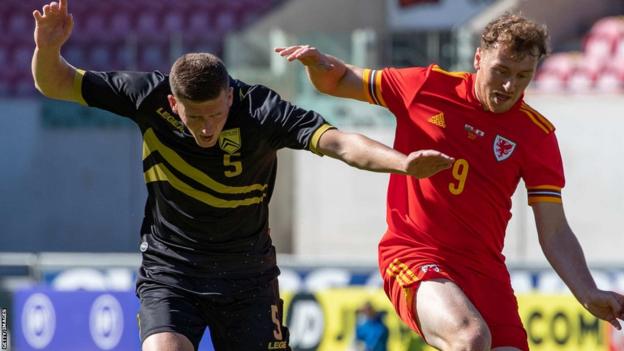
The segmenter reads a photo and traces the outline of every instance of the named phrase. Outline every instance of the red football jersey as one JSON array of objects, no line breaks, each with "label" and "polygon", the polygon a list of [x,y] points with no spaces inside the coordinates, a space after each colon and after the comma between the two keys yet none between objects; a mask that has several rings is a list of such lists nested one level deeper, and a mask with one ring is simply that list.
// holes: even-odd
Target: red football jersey
[{"label": "red football jersey", "polygon": [[[564,185],[563,166],[553,126],[550,122],[520,99],[510,111],[498,114],[485,111],[474,94],[474,74],[462,72],[447,72],[435,65],[427,67],[417,67],[402,69],[364,70],[365,89],[370,102],[387,107],[396,117],[397,124],[394,147],[405,154],[421,149],[436,149],[457,159],[452,168],[427,179],[418,179],[403,175],[391,175],[388,189],[387,206],[388,231],[380,243],[380,268],[385,271],[397,257],[420,257],[422,265],[433,262],[459,264],[502,279],[508,279],[502,254],[505,230],[511,215],[511,198],[521,178],[526,182],[530,203],[544,201],[561,203],[561,190]],[[411,274],[404,274],[403,280],[410,280]]]}]

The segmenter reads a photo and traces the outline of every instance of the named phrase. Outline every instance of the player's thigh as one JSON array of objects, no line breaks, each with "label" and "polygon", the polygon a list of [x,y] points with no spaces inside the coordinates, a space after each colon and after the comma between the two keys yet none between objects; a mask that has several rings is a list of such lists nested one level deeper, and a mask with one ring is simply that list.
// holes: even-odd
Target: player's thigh
[{"label": "player's thigh", "polygon": [[[159,341],[174,345],[191,345],[191,350],[197,349],[206,326],[199,304],[194,297],[166,286],[150,285],[145,284],[138,290],[141,304],[138,316],[139,328],[142,344],[150,351],[159,351],[170,350],[166,348],[158,348]],[[186,351],[186,348],[180,350]]]},{"label": "player's thigh", "polygon": [[195,351],[195,348],[189,339],[185,336],[181,334],[172,332],[161,332],[159,333],[153,334],[147,337],[142,344],[142,351]]},{"label": "player's thigh", "polygon": [[444,349],[457,344],[489,344],[491,338],[488,327],[480,313],[458,285],[448,279],[432,279],[421,282],[417,290],[414,304],[418,324],[425,340],[433,346]]},{"label": "player's thigh", "polygon": [[280,298],[276,283],[249,294],[247,298],[237,301],[221,311],[221,322],[216,325],[211,325],[211,334],[216,350],[221,346],[225,350],[235,351],[258,350],[274,350],[278,351],[289,350],[289,332],[283,323],[283,302]]}]

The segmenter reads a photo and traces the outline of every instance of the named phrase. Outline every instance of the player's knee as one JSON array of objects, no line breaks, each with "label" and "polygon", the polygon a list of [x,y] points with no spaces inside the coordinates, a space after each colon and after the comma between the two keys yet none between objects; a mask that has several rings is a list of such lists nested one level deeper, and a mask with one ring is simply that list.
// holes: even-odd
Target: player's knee
[{"label": "player's knee", "polygon": [[186,337],[181,334],[170,332],[163,332],[161,333],[153,334],[146,338],[142,345],[142,351],[194,351],[194,347],[190,341]]},{"label": "player's knee", "polygon": [[487,325],[482,321],[471,321],[465,323],[461,329],[455,334],[451,343],[451,350],[456,351],[490,351],[491,347],[491,334]]}]

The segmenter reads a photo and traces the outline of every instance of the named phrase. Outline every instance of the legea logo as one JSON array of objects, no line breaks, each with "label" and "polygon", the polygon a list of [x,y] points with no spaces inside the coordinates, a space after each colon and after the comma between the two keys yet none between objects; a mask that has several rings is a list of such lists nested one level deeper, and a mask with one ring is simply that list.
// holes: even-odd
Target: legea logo
[{"label": "legea logo", "polygon": [[55,310],[50,300],[46,295],[39,293],[35,293],[28,298],[24,305],[21,318],[22,332],[28,344],[35,349],[42,349],[48,345],[54,336],[56,324]]},{"label": "legea logo", "polygon": [[98,347],[103,350],[108,350],[112,349],[118,345],[123,333],[123,314],[121,306],[114,296],[106,294],[98,297],[92,305],[89,320],[90,332],[93,340]]}]

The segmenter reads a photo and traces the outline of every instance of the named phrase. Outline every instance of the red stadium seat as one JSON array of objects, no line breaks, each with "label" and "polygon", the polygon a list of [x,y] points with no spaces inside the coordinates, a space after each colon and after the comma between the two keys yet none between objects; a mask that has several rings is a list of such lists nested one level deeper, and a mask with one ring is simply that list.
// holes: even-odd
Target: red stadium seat
[{"label": "red stadium seat", "polygon": [[595,84],[595,77],[590,74],[586,71],[578,70],[568,79],[567,86],[568,91],[576,93],[585,93],[590,92],[593,88]]},{"label": "red stadium seat", "polygon": [[542,73],[546,73],[553,74],[564,80],[564,81],[577,69],[578,63],[581,58],[581,53],[558,53],[550,56],[546,58],[538,70]]},{"label": "red stadium seat", "polygon": [[590,30],[589,35],[592,36],[600,36],[609,38],[613,40],[618,38],[624,35],[624,18],[616,16],[611,17],[606,17],[599,20],[594,24]]},{"label": "red stadium seat", "polygon": [[607,93],[622,93],[624,90],[624,77],[617,74],[617,73],[610,71],[606,71],[601,74],[596,81],[595,88],[596,92]]},{"label": "red stadium seat", "polygon": [[545,72],[538,74],[534,82],[535,88],[541,92],[552,93],[560,93],[566,90],[566,80],[555,72]]},{"label": "red stadium seat", "polygon": [[585,55],[606,60],[613,55],[616,43],[615,39],[611,37],[602,35],[591,35],[586,38],[584,46],[584,51]]},{"label": "red stadium seat", "polygon": [[616,41],[614,53],[615,57],[620,57],[624,58],[624,36],[622,36]]},{"label": "red stadium seat", "polygon": [[576,72],[580,71],[594,79],[602,72],[607,68],[609,60],[603,58],[592,56],[583,56],[577,61],[576,68]]}]

